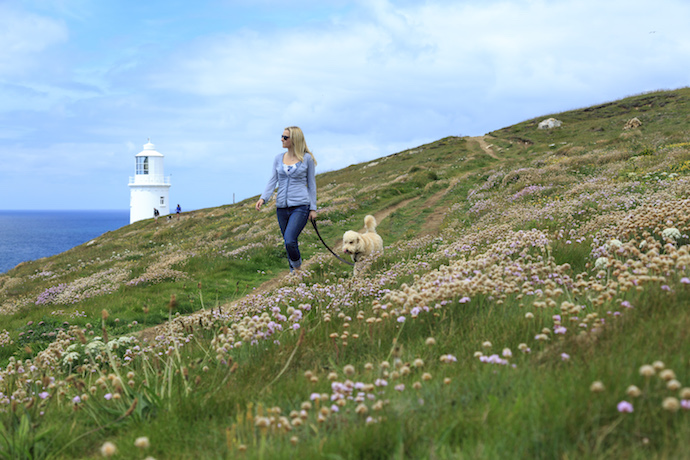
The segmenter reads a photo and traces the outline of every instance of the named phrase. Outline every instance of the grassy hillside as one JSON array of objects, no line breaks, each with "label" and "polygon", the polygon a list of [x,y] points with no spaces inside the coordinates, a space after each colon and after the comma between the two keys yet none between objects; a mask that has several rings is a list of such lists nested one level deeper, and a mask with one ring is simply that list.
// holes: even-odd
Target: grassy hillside
[{"label": "grassy hillside", "polygon": [[[287,275],[287,263],[272,205],[256,213],[253,198],[234,205],[183,213],[179,219],[137,222],[53,257],[25,263],[0,276],[0,458],[92,458],[111,453],[114,458],[569,458],[688,458],[690,429],[690,269],[690,88],[639,95],[594,107],[536,118],[477,138],[451,137],[372,161],[318,175],[319,229],[334,248],[345,230],[362,228],[365,214],[376,215],[386,251],[362,263],[360,277],[329,254],[309,226],[300,238],[306,269],[300,278]],[[553,115],[563,126],[538,130],[538,123]],[[624,129],[633,117],[642,125]]]}]

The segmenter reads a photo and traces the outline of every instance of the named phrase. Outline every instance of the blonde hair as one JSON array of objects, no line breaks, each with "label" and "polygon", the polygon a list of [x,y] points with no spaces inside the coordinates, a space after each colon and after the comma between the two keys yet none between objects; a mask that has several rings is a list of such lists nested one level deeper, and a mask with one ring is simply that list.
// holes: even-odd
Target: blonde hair
[{"label": "blonde hair", "polygon": [[299,161],[303,161],[305,153],[310,153],[314,162],[314,165],[318,165],[313,154],[309,149],[306,143],[303,132],[299,127],[295,126],[291,126],[284,129],[289,131],[290,135],[291,142],[294,149],[294,152],[297,157]]}]

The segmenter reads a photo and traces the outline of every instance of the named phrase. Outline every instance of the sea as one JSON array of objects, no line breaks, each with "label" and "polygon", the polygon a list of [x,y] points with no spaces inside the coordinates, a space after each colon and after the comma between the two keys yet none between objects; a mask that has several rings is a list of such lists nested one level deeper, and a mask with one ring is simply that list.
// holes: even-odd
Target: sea
[{"label": "sea", "polygon": [[129,210],[59,210],[51,211],[19,210],[0,210],[0,273],[5,273],[20,263],[58,254],[91,240],[107,232],[112,231],[129,224]]}]

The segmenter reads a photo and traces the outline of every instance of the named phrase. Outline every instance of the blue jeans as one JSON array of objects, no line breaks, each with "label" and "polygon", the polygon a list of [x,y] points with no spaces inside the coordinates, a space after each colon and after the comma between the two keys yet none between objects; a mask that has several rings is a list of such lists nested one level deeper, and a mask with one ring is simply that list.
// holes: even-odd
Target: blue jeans
[{"label": "blue jeans", "polygon": [[298,243],[298,238],[301,232],[304,228],[308,220],[310,210],[308,205],[302,205],[293,207],[281,208],[277,208],[277,218],[284,240],[285,247],[287,252],[290,267],[290,271],[300,268],[302,261]]}]

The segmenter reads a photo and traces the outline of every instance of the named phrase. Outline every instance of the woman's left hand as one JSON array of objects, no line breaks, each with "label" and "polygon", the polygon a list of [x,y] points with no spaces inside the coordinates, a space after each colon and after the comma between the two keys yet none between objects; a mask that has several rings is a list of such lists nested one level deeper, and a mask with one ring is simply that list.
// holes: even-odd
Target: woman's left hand
[{"label": "woman's left hand", "polygon": [[317,215],[316,211],[312,210],[310,210],[309,215],[309,220],[314,221],[316,220],[317,216]]}]

